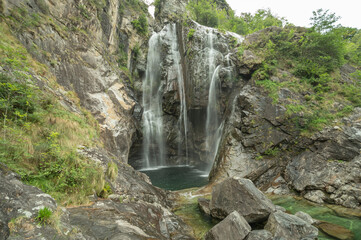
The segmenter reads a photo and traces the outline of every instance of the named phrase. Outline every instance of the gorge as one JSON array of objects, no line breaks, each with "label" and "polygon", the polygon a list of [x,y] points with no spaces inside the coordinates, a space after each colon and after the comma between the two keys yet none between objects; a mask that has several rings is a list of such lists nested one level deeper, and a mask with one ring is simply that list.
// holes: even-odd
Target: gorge
[{"label": "gorge", "polygon": [[[288,25],[272,15],[251,15],[236,16],[223,0],[209,1],[163,0],[155,1],[155,18],[148,13],[148,5],[142,0],[80,0],[0,0],[0,121],[0,239],[202,239],[220,221],[237,221],[244,223],[249,238],[259,230],[274,237],[284,237],[272,230],[271,221],[289,217],[309,230],[305,233],[295,232],[290,234],[315,235],[315,228],[271,203],[266,196],[279,197],[273,202],[284,206],[294,214],[293,207],[308,212],[317,219],[317,213],[311,212],[313,204],[317,204],[315,210],[330,214],[320,220],[340,222],[347,234],[357,237],[359,231],[351,226],[360,226],[361,190],[361,54],[360,30],[338,28],[325,32]],[[250,199],[238,197],[234,189],[246,191],[238,196],[251,196],[250,208],[235,213],[228,209]],[[262,217],[250,220],[245,212],[253,209]],[[224,206],[217,196],[236,197]],[[207,214],[200,213],[196,199],[205,197],[200,203]],[[52,213],[46,220],[41,211],[46,208]],[[311,205],[298,205],[299,199],[307,200]],[[257,210],[264,203],[267,211]],[[193,216],[201,216],[192,222]]]}]

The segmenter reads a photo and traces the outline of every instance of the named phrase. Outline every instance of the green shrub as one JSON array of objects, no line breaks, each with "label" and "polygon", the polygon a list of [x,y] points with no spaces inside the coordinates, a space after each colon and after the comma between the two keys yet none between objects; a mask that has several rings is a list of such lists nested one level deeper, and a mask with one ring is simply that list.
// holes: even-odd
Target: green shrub
[{"label": "green shrub", "polygon": [[145,14],[141,14],[138,19],[131,22],[133,26],[137,31],[138,33],[142,35],[146,35],[148,32],[148,22]]},{"label": "green shrub", "polygon": [[104,198],[109,198],[107,197],[113,193],[111,188],[109,184],[109,183],[106,182],[103,189],[102,190],[98,195],[99,197]]},{"label": "green shrub", "polygon": [[42,225],[48,224],[50,223],[50,219],[51,219],[53,213],[52,213],[51,209],[50,209],[46,207],[43,208],[38,211],[38,217],[37,215],[36,220],[38,220],[40,224],[44,224]]},{"label": "green shrub", "polygon": [[196,30],[192,28],[191,29],[190,28],[187,36],[188,40],[192,40],[195,32]]}]

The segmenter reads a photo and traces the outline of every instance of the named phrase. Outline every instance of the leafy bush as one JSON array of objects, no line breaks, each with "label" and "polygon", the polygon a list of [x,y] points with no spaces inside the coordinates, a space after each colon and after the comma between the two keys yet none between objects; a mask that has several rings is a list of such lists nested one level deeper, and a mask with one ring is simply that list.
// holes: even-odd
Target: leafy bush
[{"label": "leafy bush", "polygon": [[196,30],[192,28],[191,30],[190,28],[187,36],[188,40],[192,40],[193,38],[193,36]]},{"label": "leafy bush", "polygon": [[109,184],[110,183],[105,183],[104,187],[100,193],[98,195],[99,197],[104,198],[109,198],[107,197],[113,193],[111,188]]},{"label": "leafy bush", "polygon": [[206,26],[217,28],[224,30],[236,32],[236,33],[246,35],[265,28],[272,26],[277,26],[282,27],[286,23],[285,19],[274,16],[269,9],[260,9],[253,15],[249,13],[243,13],[239,16],[236,16],[233,10],[230,9],[227,4],[223,1],[199,0],[190,0],[187,7],[190,13],[190,17],[199,23]]},{"label": "leafy bush", "polygon": [[146,17],[145,14],[141,14],[138,19],[131,22],[133,26],[137,31],[138,33],[142,35],[146,35],[148,32],[148,22]]},{"label": "leafy bush", "polygon": [[50,223],[50,219],[51,219],[53,213],[52,213],[51,209],[50,209],[46,207],[43,208],[38,211],[38,215],[35,219],[39,221],[39,223],[44,225]]},{"label": "leafy bush", "polygon": [[0,118],[4,120],[4,125],[8,119],[12,120],[19,124],[23,124],[27,121],[34,122],[37,118],[34,113],[37,107],[36,101],[40,101],[34,93],[33,88],[24,82],[12,82],[9,77],[3,74],[0,74]]}]

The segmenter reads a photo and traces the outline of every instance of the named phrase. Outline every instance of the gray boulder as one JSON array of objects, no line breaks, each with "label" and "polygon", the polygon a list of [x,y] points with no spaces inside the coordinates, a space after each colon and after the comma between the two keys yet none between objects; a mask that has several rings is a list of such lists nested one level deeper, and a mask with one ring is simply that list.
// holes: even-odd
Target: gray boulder
[{"label": "gray boulder", "polygon": [[321,204],[324,203],[324,198],[325,200],[326,196],[324,192],[320,190],[314,190],[316,191],[311,191],[305,194],[304,197],[306,199],[313,202]]},{"label": "gray boulder", "polygon": [[272,236],[271,232],[270,232],[266,230],[255,230],[251,231],[246,239],[249,240],[273,240],[273,236]]},{"label": "gray boulder", "polygon": [[316,239],[318,235],[318,229],[296,216],[288,214],[283,212],[278,211],[271,214],[265,227],[265,229],[269,231],[276,237],[282,237],[286,239],[290,239],[294,240],[301,239]]},{"label": "gray boulder", "polygon": [[262,221],[267,219],[270,214],[275,211],[275,205],[259,190],[255,186],[250,180],[246,179],[233,177],[234,178],[229,178],[214,187],[212,193],[212,199],[210,203],[211,215],[217,218],[222,219],[234,211],[238,211],[249,223],[253,223]]},{"label": "gray boulder", "polygon": [[300,211],[296,213],[295,212],[295,216],[296,216],[300,218],[306,222],[312,225],[313,224],[317,223],[318,220],[313,219],[310,215],[304,212]]},{"label": "gray boulder", "polygon": [[222,221],[212,228],[205,236],[205,240],[240,240],[245,239],[246,236],[251,232],[251,228],[250,226],[244,218],[236,211],[234,211],[227,217]]},{"label": "gray boulder", "polygon": [[203,198],[199,198],[198,201],[198,206],[201,212],[202,212],[207,215],[210,215],[210,207],[209,209],[210,200]]}]

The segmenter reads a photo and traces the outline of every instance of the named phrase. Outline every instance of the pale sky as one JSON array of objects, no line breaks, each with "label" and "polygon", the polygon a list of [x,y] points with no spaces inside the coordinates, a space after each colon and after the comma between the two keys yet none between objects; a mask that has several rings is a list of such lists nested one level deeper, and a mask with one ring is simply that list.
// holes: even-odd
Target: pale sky
[{"label": "pale sky", "polygon": [[300,0],[296,1],[290,0],[249,0],[245,1],[241,0],[226,0],[233,10],[234,9],[238,15],[242,12],[249,12],[253,14],[259,9],[270,8],[272,13],[280,17],[285,17],[289,22],[294,24],[297,26],[302,26],[309,27],[310,20],[309,19],[312,15],[312,11],[321,8],[325,10],[328,9],[332,12],[336,13],[336,16],[340,16],[341,18],[338,23],[346,27],[354,27],[361,29],[361,0]]},{"label": "pale sky", "polygon": [[[354,27],[361,29],[361,0],[296,0],[298,1],[290,0],[226,0],[234,11],[235,10],[238,15],[243,12],[248,12],[254,14],[259,9],[270,8],[272,13],[280,17],[285,17],[289,22],[299,26],[309,27],[310,19],[313,16],[311,12],[321,8],[325,10],[329,9],[332,12],[336,13],[336,16],[340,16],[341,18],[337,23],[347,27]],[[144,0],[150,4],[155,0]],[[151,7],[150,12],[154,12],[154,7]]]}]

